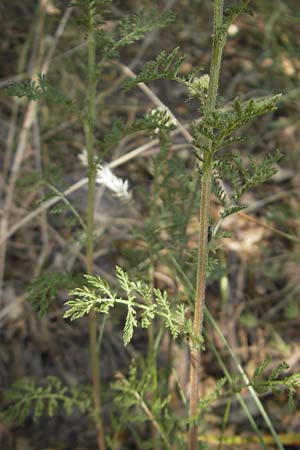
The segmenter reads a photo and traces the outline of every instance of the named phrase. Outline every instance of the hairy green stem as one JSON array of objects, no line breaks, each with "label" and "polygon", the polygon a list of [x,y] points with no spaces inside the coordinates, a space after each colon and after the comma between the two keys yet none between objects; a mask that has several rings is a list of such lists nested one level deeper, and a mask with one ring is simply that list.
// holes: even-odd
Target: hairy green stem
[{"label": "hairy green stem", "polygon": [[[154,357],[154,330],[153,323],[151,322],[148,328],[148,356],[149,360],[153,361]],[[151,252],[150,258],[149,273],[149,284],[151,288],[152,293],[153,293],[154,287],[154,258],[153,260],[152,249]],[[154,301],[153,297],[152,299],[152,303]]]},{"label": "hairy green stem", "polygon": [[[205,303],[206,280],[207,258],[207,240],[209,220],[210,197],[211,193],[212,175],[212,142],[207,140],[206,145],[206,154],[202,169],[200,208],[199,241],[198,242],[198,260],[196,290],[194,316],[193,331],[195,335],[202,335],[203,331],[203,322]],[[210,71],[210,79],[208,92],[208,96],[205,109],[205,115],[209,114],[215,109],[218,87],[222,55],[225,39],[225,34],[223,28],[223,0],[214,0],[214,23],[212,53]],[[201,356],[200,351],[192,342],[190,348],[191,355],[190,378],[190,400],[189,417],[190,421],[189,444],[189,450],[197,450],[197,434],[198,426],[195,422],[199,399],[200,369],[200,360]]]},{"label": "hairy green stem", "polygon": [[[95,62],[96,55],[94,13],[92,3],[89,5],[88,44],[88,81],[87,104],[87,115],[84,126],[85,131],[88,166],[88,201],[87,212],[86,235],[86,269],[88,274],[93,275],[93,257],[94,207],[95,186],[96,168],[94,162],[94,132],[95,110],[96,86],[97,84]],[[106,450],[104,434],[104,429],[102,421],[100,390],[100,373],[97,348],[97,323],[95,310],[92,309],[89,319],[90,349],[93,389],[93,397],[95,412],[94,416],[96,427],[98,444],[99,450]]]},{"label": "hairy green stem", "polygon": [[[205,317],[216,332],[224,346],[232,358],[236,366],[244,381],[248,386],[250,394],[261,414],[265,423],[269,429],[279,450],[285,450],[276,431],[266,411],[253,387],[249,385],[249,380],[239,361],[217,323],[206,306],[205,307]],[[236,395],[240,403],[254,430],[257,434],[261,442],[263,442],[262,435],[252,417],[247,405],[239,393],[236,394]],[[171,257],[171,261],[176,270],[190,293],[193,294],[195,290],[190,281],[181,267],[175,259]],[[218,352],[214,350],[211,339],[207,332],[205,334],[205,339],[211,343],[211,347],[225,375],[230,383],[232,382],[232,378],[224,365]],[[268,448],[262,444],[263,448]]]}]

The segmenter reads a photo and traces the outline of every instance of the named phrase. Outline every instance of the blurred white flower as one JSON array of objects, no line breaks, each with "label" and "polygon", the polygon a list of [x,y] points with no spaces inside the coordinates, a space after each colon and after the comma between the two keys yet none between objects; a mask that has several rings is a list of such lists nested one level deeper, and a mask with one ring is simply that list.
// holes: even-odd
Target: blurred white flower
[{"label": "blurred white flower", "polygon": [[128,180],[124,180],[114,175],[108,165],[103,166],[98,164],[96,179],[96,183],[101,184],[108,188],[119,198],[129,200],[131,199],[132,195],[131,191],[129,189],[129,185]]},{"label": "blurred white flower", "polygon": [[81,153],[78,156],[78,158],[83,166],[86,167],[88,166],[88,163],[87,152],[86,148],[83,148]]},{"label": "blurred white flower", "polygon": [[233,24],[231,24],[228,29],[228,35],[230,36],[234,36],[238,33],[239,29],[237,25]]},{"label": "blurred white flower", "polygon": [[[115,175],[114,175],[108,165],[101,166],[103,165],[98,164],[97,167],[96,178],[95,183],[103,185],[113,192],[115,196],[122,199],[131,200],[132,194],[129,189],[129,185],[128,180],[123,180]],[[85,147],[78,156],[78,157],[82,165],[87,167],[88,165],[87,151]]]}]

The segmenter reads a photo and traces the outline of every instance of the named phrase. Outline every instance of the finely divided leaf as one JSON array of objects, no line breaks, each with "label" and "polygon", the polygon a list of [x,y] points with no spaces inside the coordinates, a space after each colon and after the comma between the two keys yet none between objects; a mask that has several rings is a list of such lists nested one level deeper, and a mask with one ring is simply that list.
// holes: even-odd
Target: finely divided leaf
[{"label": "finely divided leaf", "polygon": [[128,90],[132,88],[141,82],[148,82],[160,79],[178,80],[178,71],[184,60],[185,57],[179,56],[179,49],[177,46],[172,52],[168,53],[164,51],[159,54],[155,60],[147,62],[144,66],[143,70],[137,75],[135,79],[129,79],[123,84],[124,88]]}]

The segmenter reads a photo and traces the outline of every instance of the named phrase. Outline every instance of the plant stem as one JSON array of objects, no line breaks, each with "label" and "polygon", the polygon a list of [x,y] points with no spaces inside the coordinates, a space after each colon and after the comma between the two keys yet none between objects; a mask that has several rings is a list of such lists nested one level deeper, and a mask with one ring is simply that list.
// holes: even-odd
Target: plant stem
[{"label": "plant stem", "polygon": [[[95,184],[96,170],[94,162],[94,132],[95,110],[96,84],[97,84],[95,62],[96,55],[95,48],[94,13],[92,3],[90,3],[88,12],[89,14],[88,18],[89,22],[88,27],[88,82],[87,105],[87,115],[84,125],[88,163],[88,200],[86,230],[86,269],[88,274],[93,274],[93,257],[94,207]],[[97,437],[99,450],[106,450],[104,435],[104,429],[102,421],[100,390],[100,374],[97,347],[97,323],[95,311],[93,308],[89,317],[90,352],[93,387],[93,396],[95,412],[94,417],[97,433]]]},{"label": "plant stem", "polygon": [[[209,221],[209,203],[211,188],[211,175],[209,171],[203,174],[201,185],[200,214],[199,237],[198,262],[197,277],[195,303],[194,320],[193,331],[195,335],[202,335],[203,327],[204,306],[205,298],[206,277],[207,255],[207,232]],[[196,416],[199,399],[200,360],[200,349],[192,343],[190,347],[191,356],[190,377],[190,406],[189,417],[191,421]],[[192,422],[190,423],[190,437],[189,446],[190,450],[197,450],[197,424]]]},{"label": "plant stem", "polygon": [[[217,323],[205,305],[205,317],[216,332],[218,336],[232,358],[245,383],[248,387],[249,392],[261,414],[267,427],[268,427],[279,450],[285,450],[280,441],[280,438],[273,426],[271,421],[255,390],[250,384],[249,380],[237,357],[229,344]],[[263,448],[268,449],[263,443],[262,435],[257,426],[246,403],[238,392],[236,395],[243,409],[259,439],[262,444]],[[193,294],[195,290],[190,281],[181,267],[175,259],[171,257],[170,259],[174,267],[180,276],[181,281],[183,282],[190,293]],[[210,342],[211,347],[226,377],[231,384],[232,378],[226,368],[218,352],[212,344],[212,340],[207,332],[205,334],[205,339]]]},{"label": "plant stem", "polygon": [[[212,175],[212,143],[209,139],[206,143],[207,153],[202,169],[200,208],[199,238],[198,247],[198,260],[195,303],[193,331],[195,335],[202,335],[203,329],[203,322],[205,302],[207,258],[207,240],[209,220],[210,197],[211,193]],[[214,23],[212,53],[210,71],[210,79],[208,92],[208,96],[205,109],[205,115],[209,114],[215,110],[223,48],[225,43],[225,34],[223,28],[223,0],[214,0]],[[190,422],[189,445],[190,450],[197,450],[197,434],[198,426],[195,422],[199,399],[200,367],[200,349],[192,343],[190,347],[191,355],[190,378],[190,403],[189,416]]]}]

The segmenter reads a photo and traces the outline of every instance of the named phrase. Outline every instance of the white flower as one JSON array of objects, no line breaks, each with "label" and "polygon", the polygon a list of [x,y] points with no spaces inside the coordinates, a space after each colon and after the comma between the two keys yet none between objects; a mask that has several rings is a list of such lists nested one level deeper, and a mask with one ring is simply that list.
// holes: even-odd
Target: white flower
[{"label": "white flower", "polygon": [[190,85],[188,89],[191,96],[195,96],[199,94],[200,93],[205,93],[208,91],[210,78],[209,74],[205,74],[200,77],[195,77]]},{"label": "white flower", "polygon": [[197,84],[202,87],[200,88],[203,90],[208,90],[210,78],[209,74],[204,74],[204,75],[197,79]]},{"label": "white flower", "polygon": [[[129,185],[128,180],[123,180],[112,173],[108,165],[97,165],[96,179],[96,183],[103,185],[109,189],[118,197],[122,199],[131,200],[132,194],[129,189]],[[85,147],[78,156],[78,157],[83,166],[87,167],[88,165],[87,151]]]},{"label": "white flower", "polygon": [[113,174],[108,165],[103,166],[98,164],[96,179],[96,183],[103,185],[109,189],[118,197],[122,199],[131,200],[132,194],[129,189],[129,185],[128,180],[124,180],[120,178]]},{"label": "white flower", "polygon": [[[81,153],[78,156],[78,158],[83,166],[86,167],[88,167],[88,157],[86,148],[83,148]],[[97,158],[95,155],[94,157],[94,161],[96,164],[97,160]]]},{"label": "white flower", "polygon": [[87,167],[88,165],[87,151],[86,148],[83,148],[81,153],[78,156],[79,159],[81,163],[84,167]]},{"label": "white flower", "polygon": [[237,25],[233,24],[231,24],[228,29],[228,35],[230,36],[234,36],[238,33],[239,29]]},{"label": "white flower", "polygon": [[161,129],[167,129],[171,128],[177,124],[176,119],[171,115],[170,111],[167,107],[161,106],[152,110],[148,115],[148,117],[153,119],[156,123],[158,126],[154,130],[154,131],[157,135]]}]

